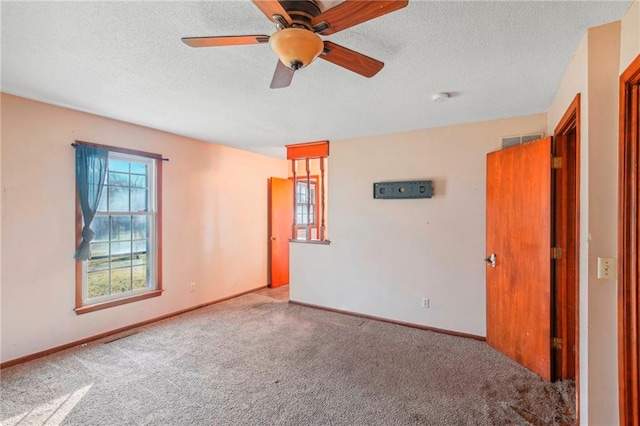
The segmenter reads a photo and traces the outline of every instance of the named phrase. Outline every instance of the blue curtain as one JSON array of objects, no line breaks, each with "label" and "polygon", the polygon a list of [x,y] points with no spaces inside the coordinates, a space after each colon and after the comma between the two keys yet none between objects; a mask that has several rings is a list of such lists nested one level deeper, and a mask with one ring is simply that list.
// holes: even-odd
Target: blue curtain
[{"label": "blue curtain", "polygon": [[77,145],[76,150],[76,179],[81,207],[84,221],[84,226],[82,232],[82,240],[74,256],[75,259],[83,260],[87,260],[91,257],[90,248],[90,243],[96,235],[90,226],[95,216],[102,193],[107,171],[109,150],[81,145]]}]

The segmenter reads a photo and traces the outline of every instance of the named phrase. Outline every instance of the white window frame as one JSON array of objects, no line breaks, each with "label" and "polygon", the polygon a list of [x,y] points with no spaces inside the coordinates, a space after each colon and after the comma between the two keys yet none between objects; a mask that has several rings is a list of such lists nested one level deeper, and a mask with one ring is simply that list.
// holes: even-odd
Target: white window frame
[{"label": "white window frame", "polygon": [[[157,290],[158,286],[157,274],[158,250],[157,232],[158,214],[157,174],[156,159],[113,151],[109,151],[109,155],[108,160],[119,160],[144,164],[148,166],[148,201],[149,211],[145,212],[115,211],[97,212],[95,216],[146,216],[150,218],[149,243],[149,252],[147,255],[147,260],[149,275],[149,286],[143,289],[138,289],[130,291],[91,298],[88,297],[88,262],[82,262],[82,302],[83,306],[88,306],[128,298]],[[106,184],[102,196],[108,197]],[[112,243],[111,238],[108,243]]]},{"label": "white window frame", "polygon": [[[318,206],[316,205],[317,195],[315,195],[312,198],[311,189],[313,186],[313,192],[317,194],[317,179],[314,177],[310,178],[308,186],[306,177],[300,177],[296,179],[294,190],[294,195],[296,202],[296,210],[294,219],[296,226],[304,227],[309,226],[313,228],[317,227],[317,214]],[[307,209],[307,204],[309,204],[309,215],[313,217],[314,221],[310,221],[308,216],[307,221],[297,222],[298,208],[303,209]],[[298,186],[308,188],[309,192],[307,195],[308,203],[299,201]],[[303,218],[307,212],[301,211],[300,213]]]}]

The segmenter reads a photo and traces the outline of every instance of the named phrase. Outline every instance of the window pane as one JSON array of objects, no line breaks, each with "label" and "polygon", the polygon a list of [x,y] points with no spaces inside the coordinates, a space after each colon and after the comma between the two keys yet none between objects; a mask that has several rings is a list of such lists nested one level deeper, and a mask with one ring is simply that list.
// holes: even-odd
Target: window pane
[{"label": "window pane", "polygon": [[131,255],[119,255],[117,256],[112,256],[111,259],[110,265],[111,269],[118,268],[127,268],[131,266],[131,264],[132,260]]},{"label": "window pane", "polygon": [[109,216],[104,216],[96,215],[91,225],[91,227],[95,233],[95,236],[93,242],[97,243],[98,242],[103,242],[109,240]]},{"label": "window pane", "polygon": [[135,189],[131,189],[131,211],[148,211],[147,197],[147,193],[146,189],[139,189],[133,188]]},{"label": "window pane", "polygon": [[133,275],[133,279],[132,288],[137,289],[144,288],[148,286],[148,275],[147,273],[148,265],[143,265],[139,266],[134,266],[132,269]]},{"label": "window pane", "polygon": [[[148,223],[150,219],[148,216],[133,216],[133,239],[146,239],[148,235]],[[139,251],[134,249],[134,253],[135,252]]]},{"label": "window pane", "polygon": [[133,253],[136,254],[140,254],[147,253],[148,250],[147,241],[145,240],[141,241],[134,241],[133,244]]},{"label": "window pane", "polygon": [[131,241],[126,241],[124,242],[115,242],[111,243],[111,256],[114,257],[131,256]]},{"label": "window pane", "polygon": [[109,270],[97,272],[88,272],[88,285],[87,289],[89,298],[92,298],[109,295]]},{"label": "window pane", "polygon": [[111,240],[131,240],[131,224],[132,216],[111,216]]},{"label": "window pane", "polygon": [[109,191],[109,211],[129,211],[129,189],[125,187],[111,186],[108,187]]},{"label": "window pane", "polygon": [[138,163],[134,162],[131,162],[131,173],[141,174],[146,175],[147,173],[147,167],[149,167],[145,164]]},{"label": "window pane", "polygon": [[94,243],[92,242],[90,246],[91,250],[91,259],[97,259],[104,258],[108,257],[109,253],[109,243]]},{"label": "window pane", "polygon": [[137,187],[146,188],[147,186],[147,180],[145,175],[142,175],[132,174],[130,178],[131,180],[131,186],[133,187]]},{"label": "window pane", "polygon": [[129,173],[129,163],[128,161],[118,160],[111,160],[110,158],[109,163],[109,171],[112,172],[118,172]]},{"label": "window pane", "polygon": [[111,272],[111,280],[112,294],[120,293],[131,290],[131,268],[124,268],[120,269],[113,269]]},{"label": "window pane", "polygon": [[135,252],[132,256],[132,263],[134,266],[137,265],[143,265],[148,263],[148,256],[146,252]]},{"label": "window pane", "polygon": [[127,173],[120,173],[110,172],[109,175],[109,185],[112,186],[129,186],[129,174]]},{"label": "window pane", "polygon": [[306,184],[299,184],[298,187],[298,194],[299,202],[304,203],[306,198],[307,193],[307,189]]},{"label": "window pane", "polygon": [[104,270],[109,269],[110,262],[108,257],[105,258],[91,259],[89,259],[87,264],[88,272],[91,272]]}]

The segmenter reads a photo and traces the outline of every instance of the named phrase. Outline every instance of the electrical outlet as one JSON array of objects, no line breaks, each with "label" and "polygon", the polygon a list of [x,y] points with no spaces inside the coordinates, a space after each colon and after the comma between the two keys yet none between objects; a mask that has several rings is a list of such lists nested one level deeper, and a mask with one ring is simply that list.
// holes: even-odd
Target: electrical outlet
[{"label": "electrical outlet", "polygon": [[610,258],[598,257],[597,262],[597,277],[600,279],[611,279],[616,277],[616,264],[614,258]]},{"label": "electrical outlet", "polygon": [[190,285],[189,290],[190,288],[190,292],[195,292],[195,288],[196,286],[195,282],[191,282]]},{"label": "electrical outlet", "polygon": [[429,298],[422,298],[422,307],[425,308],[429,308]]}]

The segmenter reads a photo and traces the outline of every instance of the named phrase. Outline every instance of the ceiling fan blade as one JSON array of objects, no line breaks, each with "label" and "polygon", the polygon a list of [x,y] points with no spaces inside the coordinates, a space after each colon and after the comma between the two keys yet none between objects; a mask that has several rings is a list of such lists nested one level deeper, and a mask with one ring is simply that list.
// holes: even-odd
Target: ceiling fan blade
[{"label": "ceiling fan blade", "polygon": [[282,16],[289,26],[292,22],[292,21],[288,13],[283,7],[278,0],[252,0],[254,4],[258,7],[267,18],[273,22],[277,23],[279,22],[272,17],[275,15]]},{"label": "ceiling fan blade", "polygon": [[286,66],[278,59],[277,64],[271,83],[270,88],[273,89],[288,87],[292,80],[294,74],[294,70]]},{"label": "ceiling fan blade", "polygon": [[328,41],[324,41],[324,50],[319,57],[320,58],[347,69],[368,78],[373,77],[384,67],[384,63],[375,59]]},{"label": "ceiling fan blade", "polygon": [[241,45],[258,44],[267,43],[269,40],[269,36],[265,35],[242,35],[240,36],[223,36],[201,37],[188,37],[182,38],[182,41],[190,47],[213,47],[220,46]]},{"label": "ceiling fan blade", "polygon": [[398,10],[407,6],[409,0],[392,0],[388,1],[376,0],[371,1],[357,0],[347,0],[334,7],[329,9],[312,19],[312,26],[316,27],[324,22],[328,25],[327,29],[318,31],[324,35],[329,35],[353,26]]}]

